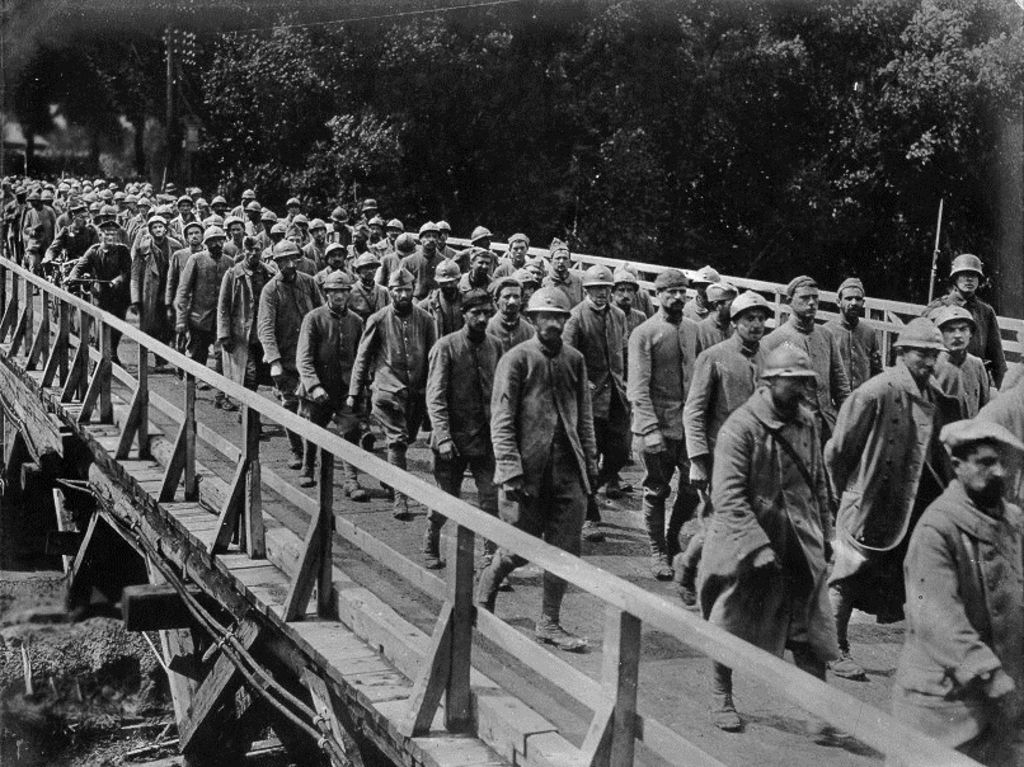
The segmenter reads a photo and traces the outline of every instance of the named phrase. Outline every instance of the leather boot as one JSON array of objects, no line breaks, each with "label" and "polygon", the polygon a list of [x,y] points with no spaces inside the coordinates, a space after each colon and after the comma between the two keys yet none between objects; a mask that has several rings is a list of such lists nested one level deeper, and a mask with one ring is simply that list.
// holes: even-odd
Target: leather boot
[{"label": "leather boot", "polygon": [[352,500],[358,502],[363,502],[369,500],[369,494],[367,490],[361,487],[358,481],[358,472],[352,464],[344,463],[344,480],[343,489],[347,497]]},{"label": "leather boot", "polygon": [[424,566],[428,569],[440,569],[444,567],[444,563],[441,558],[439,548],[440,533],[441,528],[432,522],[428,522],[428,526],[425,534],[423,546],[424,562]]},{"label": "leather boot", "polygon": [[[393,504],[393,515],[396,519],[405,520],[410,519],[407,497],[395,490]],[[388,459],[389,463],[397,468],[404,470],[406,469],[406,451],[404,446],[388,447]]]}]

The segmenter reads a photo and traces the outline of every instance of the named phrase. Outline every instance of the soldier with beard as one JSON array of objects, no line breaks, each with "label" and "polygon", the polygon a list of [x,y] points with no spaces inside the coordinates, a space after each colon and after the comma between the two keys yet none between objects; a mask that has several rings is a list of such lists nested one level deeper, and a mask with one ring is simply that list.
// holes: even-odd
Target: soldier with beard
[{"label": "soldier with beard", "polygon": [[401,260],[401,266],[412,274],[415,283],[413,298],[418,301],[425,299],[436,286],[434,275],[437,265],[441,260],[438,249],[439,240],[436,225],[431,222],[426,222],[419,229],[419,250],[404,256]]},{"label": "soldier with beard", "polygon": [[349,301],[349,310],[357,314],[364,322],[369,316],[390,303],[390,294],[386,288],[376,283],[375,275],[381,263],[374,254],[369,252],[361,254],[350,266],[357,279],[352,289]]},{"label": "soldier with beard", "polygon": [[417,304],[430,314],[434,321],[435,337],[440,338],[461,328],[463,324],[462,293],[459,288],[459,267],[453,260],[445,259],[436,265],[434,280],[437,286],[427,297]]},{"label": "soldier with beard", "polygon": [[836,339],[851,391],[870,378],[882,372],[883,366],[877,333],[869,321],[863,319],[865,290],[861,281],[853,276],[843,281],[837,290],[840,317],[828,321],[823,327]]},{"label": "soldier with beard", "polygon": [[549,251],[549,256],[551,263],[551,271],[542,281],[542,287],[555,287],[561,290],[567,297],[572,308],[583,300],[584,292],[581,278],[579,274],[571,270],[571,254],[568,245],[556,237],[552,242]]},{"label": "soldier with beard", "polygon": [[497,311],[487,324],[487,332],[498,340],[503,354],[516,345],[532,337],[535,333],[533,326],[522,317],[523,297],[521,284],[513,277],[503,277],[495,280],[490,289],[496,301]]},{"label": "soldier with beard", "polygon": [[[353,410],[367,385],[372,387],[371,413],[384,432],[388,448],[388,462],[399,468],[405,470],[407,445],[416,438],[425,410],[424,394],[427,375],[427,354],[436,341],[433,319],[428,313],[413,303],[414,277],[408,270],[401,268],[388,278],[391,303],[370,316],[366,322],[353,367],[347,405]],[[398,519],[409,519],[408,503],[405,495],[395,492],[393,514]]]}]

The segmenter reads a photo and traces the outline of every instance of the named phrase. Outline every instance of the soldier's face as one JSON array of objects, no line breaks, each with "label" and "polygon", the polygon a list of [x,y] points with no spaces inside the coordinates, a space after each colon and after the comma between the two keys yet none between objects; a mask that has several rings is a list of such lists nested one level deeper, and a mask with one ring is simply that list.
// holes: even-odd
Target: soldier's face
[{"label": "soldier's face", "polygon": [[619,308],[628,313],[632,309],[636,293],[636,288],[628,283],[624,283],[615,287],[613,291],[613,296],[615,303]]},{"label": "soldier's face", "polygon": [[771,396],[776,406],[780,409],[786,411],[795,411],[800,401],[805,398],[809,390],[810,378],[798,377],[780,377],[772,378],[769,384]]},{"label": "soldier's face", "polygon": [[959,321],[955,320],[943,324],[940,329],[942,333],[945,346],[950,351],[960,351],[966,349],[971,337],[971,325],[966,321],[961,320]]},{"label": "soldier's face", "polygon": [[522,289],[515,286],[509,286],[501,289],[500,293],[497,299],[498,308],[506,317],[514,317],[518,315],[522,305]]},{"label": "soldier's face", "polygon": [[398,308],[406,308],[412,305],[413,288],[410,286],[408,287],[393,287],[389,289],[391,294],[392,300]]},{"label": "soldier's face", "polygon": [[218,258],[222,253],[224,241],[221,237],[212,237],[204,243],[208,251],[213,257]]},{"label": "soldier's face", "polygon": [[848,290],[843,293],[839,303],[840,310],[844,317],[850,319],[863,317],[865,312],[865,303],[863,294],[856,290]]},{"label": "soldier's face", "polygon": [[767,312],[761,309],[751,309],[741,313],[733,322],[737,334],[744,343],[751,344],[756,343],[763,337],[766,323],[768,317]]},{"label": "soldier's face", "polygon": [[564,274],[569,270],[570,262],[570,254],[564,251],[557,251],[552,257],[552,266],[555,271],[560,274]]},{"label": "soldier's face", "polygon": [[920,385],[925,384],[933,374],[938,356],[938,351],[933,349],[904,348],[902,354],[902,359],[915,381]]},{"label": "soldier's face", "polygon": [[350,290],[347,288],[343,289],[335,289],[326,291],[327,302],[330,308],[335,311],[344,311],[347,307],[350,295]]},{"label": "soldier's face", "polygon": [[192,203],[187,203],[183,202],[178,205],[179,212],[183,217],[191,214],[193,210],[193,206]]},{"label": "soldier's face", "polygon": [[321,228],[317,228],[311,232],[313,239],[318,245],[322,245],[326,240],[326,229]]},{"label": "soldier's face", "polygon": [[243,236],[244,232],[244,228],[242,224],[238,223],[232,223],[228,228],[228,233],[233,239],[237,239]]},{"label": "soldier's face", "polygon": [[479,306],[468,310],[463,313],[464,323],[471,335],[479,336],[485,333],[487,324],[494,311],[493,306]]},{"label": "soldier's face", "polygon": [[186,238],[189,245],[195,247],[202,243],[202,233],[199,229],[192,227],[187,231]]},{"label": "soldier's face", "polygon": [[567,316],[561,313],[549,312],[538,312],[534,314],[534,323],[539,339],[543,342],[551,342],[560,338],[567,320]]},{"label": "soldier's face", "polygon": [[686,291],[685,287],[679,286],[661,290],[658,294],[660,305],[669,316],[677,316],[681,314],[686,300]]},{"label": "soldier's face", "polygon": [[791,308],[794,315],[798,318],[805,321],[813,321],[817,311],[819,295],[817,288],[801,288],[796,290],[791,300]]},{"label": "soldier's face", "polygon": [[489,271],[490,259],[489,255],[478,255],[473,257],[470,266],[471,270],[477,275],[481,275]]},{"label": "soldier's face", "polygon": [[952,457],[952,463],[955,474],[971,497],[984,507],[996,506],[1002,496],[1005,488],[1006,466],[999,449],[992,445],[980,443],[971,454],[963,458]]},{"label": "soldier's face", "polygon": [[152,236],[157,239],[162,239],[165,235],[167,230],[165,225],[161,223],[155,223],[150,225],[149,230]]},{"label": "soldier's face", "polygon": [[225,213],[227,209],[227,205],[223,203],[217,203],[211,206],[213,211],[219,216],[224,217]]},{"label": "soldier's face", "polygon": [[964,272],[957,275],[955,285],[960,292],[966,295],[971,295],[975,293],[979,286],[980,282],[978,275],[972,272]]},{"label": "soldier's face", "polygon": [[368,286],[372,283],[377,267],[375,266],[364,266],[357,270],[358,275],[361,281],[364,285]]},{"label": "soldier's face", "polygon": [[387,239],[393,244],[399,234],[401,234],[401,230],[394,228],[387,228],[386,231]]},{"label": "soldier's face", "polygon": [[86,216],[84,212],[77,212],[74,216],[73,221],[73,225],[75,229],[81,229],[85,226],[86,220]]},{"label": "soldier's face", "polygon": [[112,228],[103,228],[101,231],[101,236],[103,244],[109,246],[116,244],[117,240],[117,232]]},{"label": "soldier's face", "polygon": [[520,240],[518,240],[509,246],[509,251],[510,257],[518,269],[525,261],[528,249],[527,244]]},{"label": "soldier's face", "polygon": [[611,288],[607,286],[587,287],[586,289],[589,300],[593,303],[595,307],[600,308],[607,306],[610,296]]},{"label": "soldier's face", "polygon": [[296,272],[296,264],[293,256],[284,256],[276,258],[276,263],[283,278],[287,279],[292,277]]},{"label": "soldier's face", "polygon": [[432,253],[436,252],[438,244],[438,234],[435,232],[431,232],[427,231],[420,235],[419,239],[424,252],[433,254]]}]

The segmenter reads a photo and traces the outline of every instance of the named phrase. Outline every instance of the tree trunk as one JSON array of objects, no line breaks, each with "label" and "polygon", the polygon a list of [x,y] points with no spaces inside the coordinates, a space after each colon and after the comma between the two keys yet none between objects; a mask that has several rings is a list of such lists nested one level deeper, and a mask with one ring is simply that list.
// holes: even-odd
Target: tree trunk
[{"label": "tree trunk", "polygon": [[144,178],[146,169],[146,160],[144,139],[145,137],[145,116],[143,115],[138,117],[133,121],[134,135],[133,143],[134,147],[134,163],[137,176]]},{"label": "tree trunk", "polygon": [[1024,218],[1021,213],[1024,208],[1024,122],[1019,115],[1015,120],[1006,120],[999,131],[996,189],[999,208],[997,262],[994,271],[994,304],[999,315],[1017,318],[1024,318]]}]

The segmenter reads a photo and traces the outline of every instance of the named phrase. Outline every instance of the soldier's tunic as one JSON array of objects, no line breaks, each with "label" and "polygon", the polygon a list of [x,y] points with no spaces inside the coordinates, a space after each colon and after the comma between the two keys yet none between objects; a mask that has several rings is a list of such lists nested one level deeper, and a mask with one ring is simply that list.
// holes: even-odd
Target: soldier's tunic
[{"label": "soldier's tunic", "polygon": [[960,407],[960,417],[964,419],[973,418],[990,399],[990,379],[981,359],[967,352],[959,361],[947,351],[940,353],[935,369],[934,377],[942,391],[957,400]]},{"label": "soldier's tunic", "polygon": [[851,325],[843,318],[829,320],[822,327],[835,338],[838,346],[851,391],[858,387],[871,377],[882,372],[883,367],[878,335],[869,321],[860,318],[855,325]]}]

